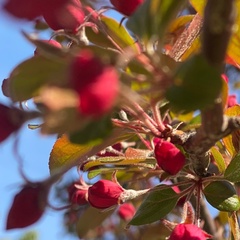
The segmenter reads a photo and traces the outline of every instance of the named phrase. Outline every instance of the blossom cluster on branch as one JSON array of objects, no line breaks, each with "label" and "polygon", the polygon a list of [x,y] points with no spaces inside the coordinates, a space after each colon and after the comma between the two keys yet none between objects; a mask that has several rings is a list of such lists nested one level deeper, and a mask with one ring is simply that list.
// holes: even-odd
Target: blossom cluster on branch
[{"label": "blossom cluster on branch", "polygon": [[[24,184],[15,196],[7,217],[6,229],[24,228],[37,222],[48,208],[64,211],[65,227],[70,232],[74,231],[80,238],[100,238],[110,231],[120,238],[124,227],[127,239],[146,239],[150,236],[156,239],[226,239],[231,236],[235,239],[240,239],[238,220],[239,208],[240,156],[239,152],[240,106],[235,95],[230,94],[228,76],[223,72],[226,64],[236,69],[240,69],[240,26],[240,1],[236,0],[180,0],[111,0],[107,2],[83,0],[7,0],[2,4],[2,10],[19,20],[32,22],[37,35],[23,32],[26,40],[36,48],[32,56],[15,67],[2,83],[2,93],[12,101],[11,107],[0,103],[0,143],[13,134],[16,138],[21,126],[28,124],[29,129],[37,129],[44,135],[56,134],[57,138],[49,157],[50,176],[43,181],[31,182],[22,173]],[[79,171],[80,177],[60,188],[63,175],[75,166]],[[66,205],[57,207],[48,199],[54,185],[58,191],[57,197]],[[213,220],[206,206],[206,201],[219,211],[219,215]],[[25,108],[25,102],[31,99],[35,105],[34,110]],[[49,39],[40,39],[42,31],[49,31]],[[111,11],[121,18],[120,22],[109,16]],[[220,220],[223,213],[227,215],[227,221]],[[231,226],[229,232],[225,231],[226,222]],[[36,119],[40,119],[40,124],[31,124]],[[17,159],[21,165],[21,157],[16,153]]]}]

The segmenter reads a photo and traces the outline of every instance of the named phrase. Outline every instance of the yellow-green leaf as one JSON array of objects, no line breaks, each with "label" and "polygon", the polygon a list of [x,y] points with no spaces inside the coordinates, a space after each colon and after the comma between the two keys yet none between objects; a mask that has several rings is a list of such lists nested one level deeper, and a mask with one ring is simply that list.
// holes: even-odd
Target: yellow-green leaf
[{"label": "yellow-green leaf", "polygon": [[137,45],[135,44],[135,40],[133,39],[129,33],[125,28],[125,27],[118,22],[114,19],[106,16],[101,16],[101,20],[105,27],[106,33],[112,38],[115,43],[121,47],[121,49],[124,49],[128,47],[131,47],[132,50],[137,53],[139,52]]},{"label": "yellow-green leaf", "polygon": [[165,32],[176,15],[179,9],[184,5],[186,1],[184,0],[174,1],[176,0],[148,0],[143,3],[134,13],[129,19],[127,23],[127,27],[132,31],[146,43],[150,40],[154,40],[159,39],[163,40],[163,36]]},{"label": "yellow-green leaf", "polygon": [[[228,135],[227,137],[223,138],[223,141],[226,148],[231,155],[232,156],[236,155],[237,153],[237,152],[233,144],[232,138],[232,134]],[[226,109],[225,114],[226,115],[231,117],[238,116],[240,115],[240,106],[238,105],[236,105],[232,107]],[[240,132],[238,129],[237,132]]]},{"label": "yellow-green leaf", "polygon": [[67,136],[65,135],[64,135],[58,139],[55,143],[51,152],[49,162],[49,167],[51,174],[55,171],[66,165],[70,164],[75,161],[82,155],[89,151],[92,147],[93,146],[88,145],[84,145],[74,144],[69,141]]},{"label": "yellow-green leaf", "polygon": [[11,72],[10,76],[5,83],[8,90],[9,97],[14,101],[22,101],[27,100],[35,96],[40,87],[41,87],[45,84],[54,82],[59,84],[63,84],[63,83],[66,78],[66,73],[67,61],[57,61],[52,59],[48,59],[41,56],[35,56],[21,63]]},{"label": "yellow-green leaf", "polygon": [[216,147],[212,147],[211,150],[210,150],[213,156],[217,166],[220,173],[223,173],[225,171],[226,167],[226,165],[224,159],[222,155],[218,150]]}]

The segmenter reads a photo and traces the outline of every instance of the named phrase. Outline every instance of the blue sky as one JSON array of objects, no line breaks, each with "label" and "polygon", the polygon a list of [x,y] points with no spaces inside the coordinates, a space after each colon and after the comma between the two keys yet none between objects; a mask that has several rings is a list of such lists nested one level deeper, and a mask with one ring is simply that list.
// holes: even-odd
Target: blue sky
[{"label": "blue sky", "polygon": [[[62,212],[57,212],[50,210],[47,211],[39,222],[27,228],[19,230],[14,230],[6,231],[5,228],[7,213],[10,207],[13,197],[19,189],[20,184],[24,182],[23,181],[18,171],[18,164],[13,153],[13,144],[14,136],[10,136],[4,143],[0,144],[0,207],[0,240],[16,240],[27,231],[32,230],[36,230],[39,235],[39,240],[43,240],[68,239],[68,240],[75,239],[65,233],[62,222]],[[32,26],[24,21],[13,20],[7,16],[0,10],[0,30],[1,34],[0,43],[0,81],[7,77],[14,67],[24,60],[32,56],[35,47],[25,39],[21,33],[21,29],[29,33],[32,33]],[[24,125],[19,133],[20,139],[19,150],[24,162],[24,171],[29,179],[34,180],[40,180],[44,179],[49,175],[48,162],[49,154],[55,141],[55,136],[43,136],[36,130],[33,131],[28,129],[26,125]],[[0,103],[9,103],[9,100],[0,93]]]}]

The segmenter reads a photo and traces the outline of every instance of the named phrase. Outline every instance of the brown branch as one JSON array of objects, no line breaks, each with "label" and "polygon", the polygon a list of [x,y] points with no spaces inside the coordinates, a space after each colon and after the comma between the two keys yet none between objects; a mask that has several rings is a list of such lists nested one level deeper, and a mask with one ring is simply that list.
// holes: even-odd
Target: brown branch
[{"label": "brown branch", "polygon": [[169,53],[169,56],[175,60],[176,61],[180,61],[181,58],[186,51],[191,47],[194,40],[199,36],[202,26],[202,17],[198,14],[197,13],[189,25],[188,28],[186,28],[178,38]]},{"label": "brown branch", "polygon": [[[209,0],[206,5],[204,15],[202,38],[202,53],[211,66],[221,73],[224,66],[224,62],[227,48],[230,37],[231,37],[232,27],[234,23],[234,0]],[[231,132],[231,127],[229,130],[230,118],[224,117],[223,112],[221,99],[219,96],[211,106],[201,111],[202,125],[197,131],[184,145],[185,150],[189,153],[189,158],[195,172],[200,176],[206,176],[210,160],[208,150],[223,136],[225,136]]]}]

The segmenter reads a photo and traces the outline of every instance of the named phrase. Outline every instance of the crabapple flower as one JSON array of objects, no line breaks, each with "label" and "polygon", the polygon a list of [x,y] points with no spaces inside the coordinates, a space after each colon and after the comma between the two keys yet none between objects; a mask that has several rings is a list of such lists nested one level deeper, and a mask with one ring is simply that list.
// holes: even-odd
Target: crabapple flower
[{"label": "crabapple flower", "polygon": [[227,106],[228,108],[238,104],[237,100],[237,96],[234,94],[233,95],[229,95],[227,101]]},{"label": "crabapple flower", "polygon": [[72,87],[77,93],[79,97],[79,110],[82,115],[98,118],[99,117],[111,110],[118,94],[119,88],[119,83],[118,76],[116,70],[112,66],[103,64],[100,59],[94,56],[92,52],[87,50],[82,50],[74,59],[70,67],[70,83]]},{"label": "crabapple flower", "polygon": [[89,186],[86,184],[72,183],[68,188],[69,201],[73,204],[83,205],[89,202],[87,200],[87,195]]},{"label": "crabapple flower", "polygon": [[88,190],[88,200],[91,205],[96,208],[103,209],[109,208],[113,206],[122,204],[127,201],[131,200],[148,192],[149,190],[150,189],[138,190],[129,189],[127,190],[121,187],[119,183],[107,180],[99,180],[99,181],[92,185]]},{"label": "crabapple flower", "polygon": [[45,0],[7,0],[3,7],[5,11],[18,18],[26,19],[28,20],[32,20],[38,17],[43,16],[44,19],[51,29],[58,30],[62,29],[76,33],[78,28],[84,21],[85,15],[82,6],[81,2],[78,0],[53,0],[49,1]]},{"label": "crabapple flower", "polygon": [[11,14],[12,15],[18,18],[24,18],[22,19],[32,20],[41,15],[42,14],[43,0],[7,0],[3,6],[4,10]]},{"label": "crabapple flower", "polygon": [[211,238],[212,238],[212,236],[208,234],[200,228],[193,224],[186,224],[182,223],[184,224],[178,224],[174,229],[171,234],[169,238],[169,240],[181,240],[185,239],[192,240],[205,240]]},{"label": "crabapple flower", "polygon": [[137,8],[138,7],[142,4],[144,0],[110,0],[110,1],[112,4],[116,9],[116,10],[125,15],[128,16],[132,15]]},{"label": "crabapple flower", "polygon": [[27,183],[21,190],[20,192],[15,195],[12,205],[8,214],[6,228],[7,229],[23,228],[28,226],[34,223],[40,219],[44,212],[47,202],[48,188],[46,188],[43,184],[39,183]]},{"label": "crabapple flower", "polygon": [[171,175],[174,175],[178,173],[183,167],[185,163],[185,157],[183,153],[173,144],[167,141],[159,141],[156,145],[154,151],[158,166]]},{"label": "crabapple flower", "polygon": [[121,203],[121,195],[124,191],[124,190],[119,184],[112,181],[106,180],[99,180],[99,181],[92,185],[88,190],[88,200],[91,205],[96,208],[103,209],[108,208]]},{"label": "crabapple flower", "polygon": [[[42,40],[42,42],[47,43],[48,43],[48,44],[60,49],[62,48],[62,45],[58,42],[52,39],[48,40]],[[34,54],[35,56],[39,54],[39,50],[37,47],[34,52]]]},{"label": "crabapple flower", "polygon": [[126,221],[131,220],[134,215],[136,211],[135,206],[134,208],[133,204],[129,203],[125,203],[123,204],[119,207],[118,212],[117,212],[120,218]]},{"label": "crabapple flower", "polygon": [[76,33],[77,29],[84,21],[85,14],[84,13],[81,2],[78,0],[50,0],[52,1],[48,1],[46,5],[43,9],[42,14],[45,21],[46,21],[50,28],[54,30],[58,30],[62,29],[70,31]]},{"label": "crabapple flower", "polygon": [[11,108],[6,106],[2,104],[0,104],[0,142],[2,142],[9,136],[14,132],[18,130],[21,126],[25,120],[24,117],[23,113],[19,110],[15,108]]}]

